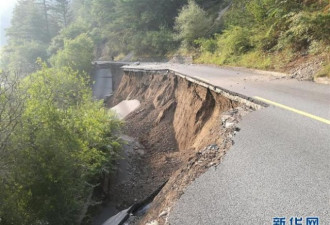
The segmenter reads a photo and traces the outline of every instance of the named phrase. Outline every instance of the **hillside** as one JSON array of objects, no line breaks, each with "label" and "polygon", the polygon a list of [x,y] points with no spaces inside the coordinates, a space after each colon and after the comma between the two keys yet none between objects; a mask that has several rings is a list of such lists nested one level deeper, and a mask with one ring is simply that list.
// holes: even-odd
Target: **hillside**
[{"label": "hillside", "polygon": [[[329,55],[330,19],[329,2],[325,0],[299,0],[289,1],[267,0],[222,0],[192,1],[184,0],[172,1],[160,0],[155,4],[153,0],[131,1],[101,0],[85,1],[81,0],[45,1],[41,4],[34,0],[23,0],[16,6],[11,27],[7,32],[9,43],[6,47],[3,56],[2,67],[9,70],[18,70],[28,73],[35,71],[34,61],[39,57],[53,65],[73,64],[82,65],[92,58],[104,60],[114,59],[119,60],[131,52],[135,55],[130,60],[145,60],[170,58],[174,55],[192,56],[196,63],[239,66],[281,71],[293,74],[301,73],[299,66],[305,67],[313,64],[306,76],[329,76]],[[81,68],[88,72],[89,68]],[[85,50],[79,52],[79,47]]]},{"label": "hillside", "polygon": [[255,1],[233,1],[233,4],[225,15],[222,29],[220,33],[214,34],[212,38],[204,38],[197,41],[199,51],[196,62],[203,63],[211,63],[219,65],[231,65],[264,69],[281,71],[289,73],[294,77],[302,79],[309,79],[313,76],[330,76],[329,65],[330,22],[329,1]]}]

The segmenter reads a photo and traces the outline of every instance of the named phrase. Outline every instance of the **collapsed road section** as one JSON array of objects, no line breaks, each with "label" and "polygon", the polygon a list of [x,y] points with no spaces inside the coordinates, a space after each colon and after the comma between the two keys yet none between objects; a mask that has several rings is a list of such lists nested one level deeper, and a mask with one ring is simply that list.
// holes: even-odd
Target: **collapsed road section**
[{"label": "collapsed road section", "polygon": [[114,106],[128,100],[138,100],[141,104],[137,109],[125,117],[124,134],[131,138],[124,147],[130,149],[127,153],[128,164],[127,173],[129,177],[122,182],[113,184],[108,193],[109,199],[119,210],[123,210],[144,199],[161,186],[164,182],[168,181],[149,207],[151,207],[145,215],[138,215],[129,217],[125,224],[144,224],[157,221],[158,224],[166,224],[172,207],[176,200],[181,196],[185,189],[191,182],[208,169],[218,165],[228,149],[234,144],[232,138],[239,130],[238,123],[244,115],[263,106],[257,102],[239,95],[190,77],[167,70],[150,71],[124,68],[124,74],[118,87],[113,96],[108,103],[110,107]]}]

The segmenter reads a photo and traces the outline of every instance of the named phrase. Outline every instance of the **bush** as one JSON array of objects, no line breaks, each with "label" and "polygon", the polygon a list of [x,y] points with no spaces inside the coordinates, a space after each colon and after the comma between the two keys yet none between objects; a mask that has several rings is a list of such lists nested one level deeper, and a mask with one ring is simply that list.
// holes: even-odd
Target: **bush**
[{"label": "bush", "polygon": [[88,195],[96,184],[100,176],[110,170],[112,162],[120,145],[117,141],[116,133],[120,126],[120,122],[113,118],[103,107],[101,102],[92,101],[92,94],[87,81],[82,78],[70,68],[47,68],[43,66],[42,70],[26,78],[23,88],[27,90],[28,97],[22,115],[22,126],[17,127],[12,134],[9,148],[12,160],[10,166],[10,175],[4,176],[0,173],[1,184],[0,189],[0,212],[1,224],[43,224],[54,225],[77,224]]},{"label": "bush", "polygon": [[195,40],[195,43],[200,46],[200,51],[203,52],[207,52],[214,53],[217,48],[217,41],[213,38],[208,38],[210,39],[205,38],[202,38]]},{"label": "bush", "polygon": [[57,52],[57,54],[51,57],[50,62],[52,66],[60,68],[64,66],[68,66],[76,70],[83,71],[87,73],[91,71],[92,66],[91,61],[92,63],[93,57],[94,44],[91,38],[85,33],[84,33],[72,40],[65,40],[64,49]]},{"label": "bush", "polygon": [[329,63],[323,67],[315,76],[316,77],[326,77],[330,79],[330,65]]},{"label": "bush", "polygon": [[176,47],[175,42],[173,38],[173,33],[169,30],[165,28],[162,28],[158,31],[149,31],[137,34],[135,36],[133,39],[131,49],[132,50],[134,51],[136,55],[145,55],[158,56],[162,56],[174,49]]},{"label": "bush", "polygon": [[311,15],[307,18],[308,23],[309,23],[311,28],[312,34],[313,39],[317,40],[321,40],[325,42],[326,44],[330,44],[330,22],[329,24],[330,18],[330,9],[327,13],[317,12]]},{"label": "bush", "polygon": [[218,36],[217,41],[218,39],[218,46],[220,50],[224,54],[229,56],[232,55],[240,55],[244,53],[245,53],[252,48],[252,46],[249,37],[250,39],[250,31],[246,28],[241,27],[237,26],[233,26],[228,29],[226,29],[222,35]]},{"label": "bush", "polygon": [[184,47],[190,48],[190,47],[194,46],[194,40],[207,36],[207,34],[210,29],[212,22],[210,18],[208,17],[206,12],[201,8],[192,0],[190,0],[188,4],[182,8],[179,14],[176,18],[175,23],[175,29],[178,33],[177,34],[177,38],[182,41]]},{"label": "bush", "polygon": [[232,26],[228,29],[224,30],[223,34],[216,35],[214,39],[200,39],[195,42],[200,44],[201,55],[197,61],[198,62],[210,63],[214,63],[219,65],[226,64],[233,64],[237,63],[240,59],[242,55],[243,55],[253,48],[250,39],[250,32],[247,28],[243,28],[238,26]]},{"label": "bush", "polygon": [[243,55],[237,63],[237,65],[239,65],[245,67],[263,69],[269,69],[272,65],[273,62],[272,61],[270,56],[261,51],[252,51]]},{"label": "bush", "polygon": [[64,44],[65,40],[70,40],[74,39],[80,35],[87,32],[88,30],[88,26],[85,24],[81,22],[75,22],[66,27],[61,30],[59,34],[52,39],[47,51],[49,55],[52,55],[57,53],[57,51],[61,50],[64,48]]}]

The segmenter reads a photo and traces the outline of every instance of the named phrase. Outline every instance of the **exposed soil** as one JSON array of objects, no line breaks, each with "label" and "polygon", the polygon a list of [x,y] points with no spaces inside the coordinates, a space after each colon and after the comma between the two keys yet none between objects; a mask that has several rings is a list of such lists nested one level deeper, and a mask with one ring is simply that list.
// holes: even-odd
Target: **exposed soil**
[{"label": "exposed soil", "polygon": [[125,118],[124,133],[135,140],[127,142],[131,150],[128,150],[129,164],[128,168],[130,177],[119,184],[113,184],[109,194],[111,202],[114,202],[119,211],[145,198],[165,182],[170,180],[154,200],[148,213],[142,218],[131,218],[131,224],[145,224],[156,219],[161,224],[165,224],[173,204],[182,194],[186,186],[209,168],[218,165],[228,149],[233,145],[232,136],[239,131],[237,124],[241,117],[253,110],[241,104],[172,74],[125,73],[110,105],[114,105],[126,99],[136,99],[141,102],[141,106]]},{"label": "exposed soil", "polygon": [[326,56],[312,56],[306,55],[308,56],[304,56],[300,57],[286,65],[283,69],[285,71],[293,78],[300,80],[307,80],[312,81],[315,75],[322,67],[322,66],[326,60]]}]

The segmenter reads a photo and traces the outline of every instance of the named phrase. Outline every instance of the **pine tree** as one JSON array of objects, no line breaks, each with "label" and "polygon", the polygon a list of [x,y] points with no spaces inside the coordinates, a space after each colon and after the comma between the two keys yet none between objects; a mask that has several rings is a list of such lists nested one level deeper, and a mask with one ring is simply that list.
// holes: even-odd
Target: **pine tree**
[{"label": "pine tree", "polygon": [[67,27],[67,26],[70,22],[72,18],[72,14],[70,6],[71,1],[69,0],[54,0],[52,6],[52,12],[54,17],[57,21],[58,25],[63,28],[63,27]]}]

